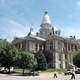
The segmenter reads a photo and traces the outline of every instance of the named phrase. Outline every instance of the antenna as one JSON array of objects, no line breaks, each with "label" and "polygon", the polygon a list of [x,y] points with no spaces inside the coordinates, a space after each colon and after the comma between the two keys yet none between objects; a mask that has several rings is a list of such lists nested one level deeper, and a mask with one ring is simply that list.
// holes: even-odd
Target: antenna
[{"label": "antenna", "polygon": [[33,24],[31,24],[30,31],[31,33],[33,31],[33,27],[32,29]]}]

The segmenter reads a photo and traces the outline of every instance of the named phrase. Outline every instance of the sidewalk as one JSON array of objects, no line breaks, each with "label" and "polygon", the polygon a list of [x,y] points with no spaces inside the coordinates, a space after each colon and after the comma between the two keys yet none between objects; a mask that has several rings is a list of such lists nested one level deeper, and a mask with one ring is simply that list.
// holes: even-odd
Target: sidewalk
[{"label": "sidewalk", "polygon": [[52,77],[54,76],[54,73],[53,72],[49,73],[50,72],[45,73],[41,72],[39,76],[17,76],[4,74],[0,74],[0,80],[69,80],[69,77],[68,79],[69,76],[66,76],[66,77],[62,74],[58,74],[57,76],[59,77],[57,78]]},{"label": "sidewalk", "polygon": [[65,78],[63,74],[59,74],[58,72],[57,77],[59,78],[54,78],[54,72],[48,72],[46,73],[39,73],[41,74],[37,77],[44,78],[49,78],[49,80],[51,79],[54,80],[64,80],[64,78]]}]

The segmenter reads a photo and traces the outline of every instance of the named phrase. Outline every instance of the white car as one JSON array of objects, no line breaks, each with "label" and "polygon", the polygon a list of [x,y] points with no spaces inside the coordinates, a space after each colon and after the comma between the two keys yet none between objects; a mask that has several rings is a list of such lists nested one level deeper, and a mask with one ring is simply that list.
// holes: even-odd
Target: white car
[{"label": "white car", "polygon": [[[8,72],[9,72],[9,69],[4,67],[3,66],[0,70],[0,71],[5,73]],[[10,73],[11,72],[13,72],[14,71],[14,67],[10,67]]]}]

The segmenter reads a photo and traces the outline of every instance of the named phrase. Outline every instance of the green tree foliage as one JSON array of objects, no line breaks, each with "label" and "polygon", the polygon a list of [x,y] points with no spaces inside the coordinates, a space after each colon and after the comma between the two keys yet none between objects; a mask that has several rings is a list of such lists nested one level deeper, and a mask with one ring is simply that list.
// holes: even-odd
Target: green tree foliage
[{"label": "green tree foliage", "polygon": [[48,67],[46,59],[42,51],[40,50],[37,54],[36,52],[36,56],[38,64],[38,69],[41,70],[46,70]]},{"label": "green tree foliage", "polygon": [[79,50],[75,52],[73,58],[74,65],[77,65],[75,66],[80,67],[80,50]]},{"label": "green tree foliage", "polygon": [[16,60],[16,55],[18,52],[18,51],[13,45],[8,42],[9,41],[3,40],[1,38],[0,43],[0,65],[4,67],[9,69],[9,73],[10,71],[10,67],[14,66],[15,58]]},{"label": "green tree foliage", "polygon": [[17,57],[17,62],[16,60],[17,64],[18,67],[23,69],[23,74],[24,76],[24,72],[26,68],[31,68],[31,69],[35,67],[36,69],[37,63],[36,59],[34,55],[35,54],[33,54],[30,52],[20,52]]}]

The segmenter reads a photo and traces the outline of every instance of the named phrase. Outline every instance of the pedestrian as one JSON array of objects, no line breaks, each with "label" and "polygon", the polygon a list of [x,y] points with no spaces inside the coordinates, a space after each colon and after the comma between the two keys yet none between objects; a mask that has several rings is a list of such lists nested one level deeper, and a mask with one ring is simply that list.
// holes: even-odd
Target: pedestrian
[{"label": "pedestrian", "polygon": [[75,72],[76,71],[72,70],[71,75],[71,80],[75,80]]},{"label": "pedestrian", "polygon": [[54,73],[54,78],[57,78],[57,73]]}]

